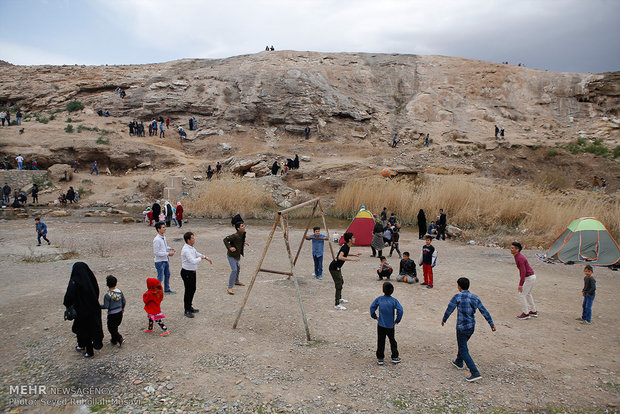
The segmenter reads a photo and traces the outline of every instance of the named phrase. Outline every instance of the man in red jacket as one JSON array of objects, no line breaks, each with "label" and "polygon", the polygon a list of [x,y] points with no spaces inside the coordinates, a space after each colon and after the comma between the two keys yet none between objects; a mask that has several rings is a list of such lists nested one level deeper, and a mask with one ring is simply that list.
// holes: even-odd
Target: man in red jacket
[{"label": "man in red jacket", "polygon": [[516,318],[523,320],[538,316],[532,294],[532,290],[536,281],[536,277],[525,256],[521,254],[522,246],[519,242],[513,242],[510,249],[511,253],[514,256],[516,265],[519,270],[520,278],[518,290],[522,306],[522,313]]}]

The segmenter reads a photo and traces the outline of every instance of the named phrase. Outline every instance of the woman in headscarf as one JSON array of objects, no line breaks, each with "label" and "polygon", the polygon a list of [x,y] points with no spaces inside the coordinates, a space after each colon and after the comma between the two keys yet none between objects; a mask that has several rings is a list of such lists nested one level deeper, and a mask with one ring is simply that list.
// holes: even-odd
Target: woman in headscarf
[{"label": "woman in headscarf", "polygon": [[383,236],[384,234],[384,227],[380,221],[377,221],[376,214],[373,215],[375,221],[375,225],[373,231],[373,238],[371,244],[372,253],[371,257],[382,257],[382,251],[384,244]]},{"label": "woman in headscarf", "polygon": [[179,228],[182,228],[183,212],[183,207],[180,201],[179,202],[178,200],[175,215],[176,213],[176,218]]},{"label": "woman in headscarf", "polygon": [[86,263],[80,262],[76,262],[73,266],[69,283],[66,292],[63,303],[67,308],[74,307],[76,314],[73,324],[72,331],[76,334],[78,345],[74,348],[79,352],[84,352],[83,357],[90,357],[94,356],[94,349],[100,350],[103,345],[102,341],[104,336],[102,328],[101,313],[99,301],[99,288],[95,277],[93,273]]},{"label": "woman in headscarf", "polygon": [[152,213],[153,219],[155,222],[155,223],[159,222],[159,218],[161,211],[161,207],[159,203],[159,200],[158,200],[152,204]]},{"label": "woman in headscarf", "polygon": [[165,204],[164,210],[166,227],[170,227],[173,215],[173,209],[171,205],[167,200]]},{"label": "woman in headscarf", "polygon": [[423,209],[420,209],[418,214],[417,216],[419,231],[419,239],[423,239],[426,233],[427,229],[427,222],[425,214]]}]

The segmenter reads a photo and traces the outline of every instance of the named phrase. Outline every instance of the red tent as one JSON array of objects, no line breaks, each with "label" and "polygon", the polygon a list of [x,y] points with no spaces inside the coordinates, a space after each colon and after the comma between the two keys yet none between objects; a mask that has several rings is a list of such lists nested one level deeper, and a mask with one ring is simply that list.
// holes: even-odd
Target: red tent
[{"label": "red tent", "polygon": [[[345,232],[350,232],[354,234],[355,240],[354,246],[370,246],[373,236],[373,231],[375,223],[372,213],[364,208],[362,208],[357,214]],[[343,244],[344,240],[343,236],[339,239],[339,244]]]}]

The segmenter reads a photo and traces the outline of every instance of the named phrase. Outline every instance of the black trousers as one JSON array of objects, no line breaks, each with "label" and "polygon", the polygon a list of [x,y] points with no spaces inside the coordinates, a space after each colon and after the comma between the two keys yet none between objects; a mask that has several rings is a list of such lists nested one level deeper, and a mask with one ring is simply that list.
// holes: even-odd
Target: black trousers
[{"label": "black trousers", "polygon": [[437,240],[441,239],[444,240],[446,239],[446,233],[445,235],[446,227],[447,227],[446,224],[439,224],[438,227]]},{"label": "black trousers", "polygon": [[111,337],[111,343],[116,344],[122,340],[122,335],[118,332],[118,328],[122,322],[123,313],[122,311],[114,314],[108,314],[107,319],[107,328],[110,333]]},{"label": "black trousers", "polygon": [[395,328],[387,328],[377,325],[377,330],[378,338],[376,355],[377,359],[384,360],[385,343],[386,335],[388,338],[390,343],[391,351],[391,358],[397,358],[399,355],[397,347],[397,343],[395,339]]},{"label": "black trousers", "polygon": [[196,289],[196,271],[190,271],[182,268],[180,273],[183,280],[185,289],[184,298],[184,307],[186,312],[192,311],[192,305],[193,299]]}]

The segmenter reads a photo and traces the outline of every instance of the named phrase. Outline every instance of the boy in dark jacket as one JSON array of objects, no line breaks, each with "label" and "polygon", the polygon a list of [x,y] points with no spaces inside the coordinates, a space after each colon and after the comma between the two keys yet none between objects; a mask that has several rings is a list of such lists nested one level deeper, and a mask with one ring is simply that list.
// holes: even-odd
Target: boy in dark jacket
[{"label": "boy in dark jacket", "polygon": [[234,285],[240,286],[244,286],[246,285],[239,281],[240,265],[240,258],[244,253],[244,246],[247,245],[246,241],[246,234],[245,225],[240,215],[236,215],[231,221],[237,231],[235,233],[224,238],[223,241],[227,249],[227,256],[231,269],[227,291],[231,295],[235,295],[232,289]]},{"label": "boy in dark jacket", "polygon": [[416,283],[419,281],[417,277],[416,266],[415,262],[411,259],[409,252],[403,252],[403,259],[400,261],[399,274],[396,281],[409,283],[411,284]]},{"label": "boy in dark jacket", "polygon": [[122,346],[123,338],[118,331],[118,328],[122,322],[122,319],[126,303],[126,300],[121,290],[117,288],[117,279],[112,275],[108,275],[106,278],[106,283],[109,289],[104,298],[104,302],[101,306],[102,309],[108,309],[107,320],[107,326],[111,336],[111,343],[114,345],[119,344],[119,347]]}]

